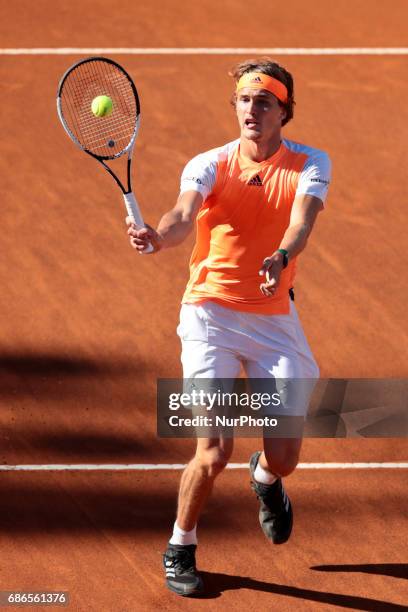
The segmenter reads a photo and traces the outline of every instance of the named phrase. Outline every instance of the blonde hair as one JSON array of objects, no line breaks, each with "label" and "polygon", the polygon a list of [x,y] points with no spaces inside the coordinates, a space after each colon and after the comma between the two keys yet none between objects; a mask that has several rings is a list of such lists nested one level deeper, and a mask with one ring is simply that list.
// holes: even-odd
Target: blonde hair
[{"label": "blonde hair", "polygon": [[[282,122],[282,126],[286,124],[293,118],[295,101],[294,98],[294,85],[292,75],[281,65],[269,58],[262,58],[258,59],[250,59],[239,63],[234,66],[229,73],[237,83],[242,75],[248,72],[260,72],[275,78],[281,82],[286,86],[288,93],[288,98],[286,104],[278,100],[279,105],[285,110],[286,115]],[[236,94],[234,93],[231,99],[231,103],[235,108],[236,100]]]}]

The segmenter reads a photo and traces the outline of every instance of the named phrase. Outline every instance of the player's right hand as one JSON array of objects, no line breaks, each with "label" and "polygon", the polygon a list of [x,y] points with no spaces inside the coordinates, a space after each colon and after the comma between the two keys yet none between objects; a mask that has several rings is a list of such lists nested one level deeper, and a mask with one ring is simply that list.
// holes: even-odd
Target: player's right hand
[{"label": "player's right hand", "polygon": [[154,250],[144,254],[150,254],[160,251],[163,245],[163,239],[150,225],[146,224],[146,226],[142,228],[138,227],[134,222],[129,215],[126,219],[126,225],[129,227],[127,232],[130,238],[130,245],[140,253],[145,252],[150,243]]}]

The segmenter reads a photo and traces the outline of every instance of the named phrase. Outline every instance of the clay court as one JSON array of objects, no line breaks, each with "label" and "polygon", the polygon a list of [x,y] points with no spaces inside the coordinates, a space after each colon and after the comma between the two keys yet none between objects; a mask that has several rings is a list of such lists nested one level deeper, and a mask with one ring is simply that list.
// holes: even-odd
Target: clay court
[{"label": "clay court", "polygon": [[[179,344],[175,331],[193,240],[153,257],[140,257],[128,246],[121,193],[100,166],[73,146],[60,125],[54,104],[59,78],[72,63],[100,48],[151,48],[151,52],[109,54],[133,76],[141,96],[142,124],[135,150],[133,170],[134,189],[148,223],[155,224],[177,199],[180,173],[191,156],[237,138],[237,126],[229,100],[233,84],[227,72],[235,62],[253,55],[238,49],[282,48],[273,56],[295,75],[296,117],[284,130],[285,137],[329,151],[333,164],[333,181],[325,210],[300,261],[296,285],[296,305],[323,377],[403,378],[408,376],[406,208],[407,45],[406,26],[408,7],[403,0],[383,4],[369,0],[303,3],[297,0],[280,3],[205,0],[198,5],[176,0],[138,4],[121,0],[115,3],[24,1],[0,7],[1,36],[0,85],[2,105],[0,311],[1,498],[0,509],[0,591],[69,591],[71,611],[238,610],[316,611],[345,609],[374,611],[403,610],[407,602],[407,470],[395,465],[408,461],[406,439],[306,439],[299,468],[286,482],[296,513],[295,531],[287,546],[273,547],[265,540],[257,522],[257,505],[246,468],[228,469],[220,477],[199,526],[198,564],[208,588],[204,597],[184,600],[165,589],[160,559],[175,515],[179,467],[190,459],[194,441],[159,439],[156,434],[156,378],[180,377]],[[378,48],[377,54],[283,54],[286,48]],[[233,463],[246,463],[259,442],[245,438],[236,442]],[[312,468],[311,463],[392,463],[394,467],[360,468]],[[386,48],[405,48],[405,53],[387,53]],[[31,472],[10,466],[38,466]],[[201,52],[178,52],[189,48],[203,48]],[[108,465],[133,466],[119,471]],[[215,55],[205,50],[230,49]],[[78,470],[55,469],[82,465]]]}]

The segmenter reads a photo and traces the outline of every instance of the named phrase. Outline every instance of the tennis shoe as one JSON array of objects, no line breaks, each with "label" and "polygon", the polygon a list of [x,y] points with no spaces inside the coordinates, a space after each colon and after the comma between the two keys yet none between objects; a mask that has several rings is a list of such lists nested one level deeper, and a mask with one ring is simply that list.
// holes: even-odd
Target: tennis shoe
[{"label": "tennis shoe", "polygon": [[203,582],[196,569],[195,553],[196,549],[196,545],[177,545],[169,544],[167,549],[163,556],[163,563],[166,575],[166,583],[168,588],[179,595],[186,596],[191,596],[202,592],[203,588]]},{"label": "tennis shoe", "polygon": [[293,520],[293,513],[291,503],[284,489],[281,478],[280,478],[270,485],[259,483],[254,479],[254,474],[261,452],[257,451],[250,457],[250,465],[251,485],[256,494],[260,504],[259,517],[259,521],[265,536],[275,544],[284,544],[289,538],[292,530]]}]

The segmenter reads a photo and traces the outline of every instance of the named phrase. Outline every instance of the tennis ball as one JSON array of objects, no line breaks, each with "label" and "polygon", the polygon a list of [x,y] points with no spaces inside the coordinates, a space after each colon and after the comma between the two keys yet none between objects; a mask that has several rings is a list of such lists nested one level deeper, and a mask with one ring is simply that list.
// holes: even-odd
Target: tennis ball
[{"label": "tennis ball", "polygon": [[108,116],[112,113],[113,107],[113,103],[110,97],[105,95],[101,95],[94,98],[92,102],[91,107],[93,114],[98,117],[104,117]]}]

